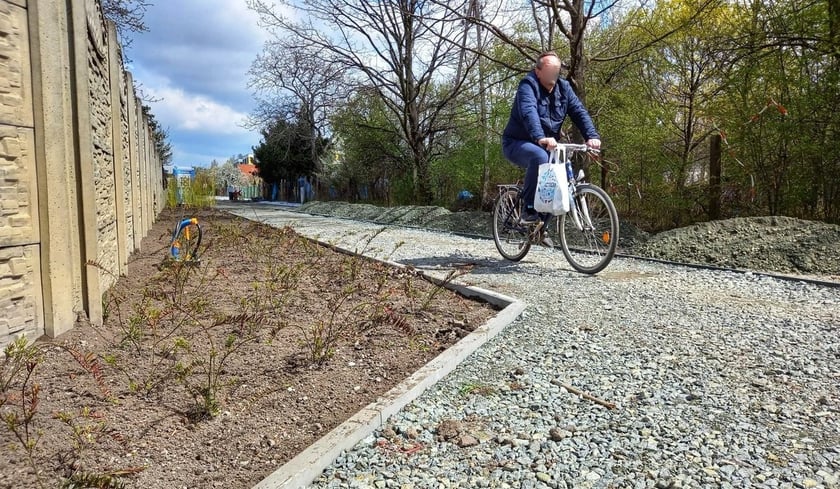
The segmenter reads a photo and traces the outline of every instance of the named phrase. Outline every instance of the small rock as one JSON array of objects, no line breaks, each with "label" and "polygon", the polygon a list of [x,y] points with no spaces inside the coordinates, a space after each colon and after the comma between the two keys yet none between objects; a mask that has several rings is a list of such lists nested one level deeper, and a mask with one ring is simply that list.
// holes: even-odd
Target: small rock
[{"label": "small rock", "polygon": [[821,477],[823,481],[827,487],[834,487],[838,485],[838,477],[827,472],[823,470],[819,470],[816,474],[817,476]]},{"label": "small rock", "polygon": [[437,438],[441,441],[448,441],[457,437],[463,430],[461,425],[458,421],[449,419],[450,420],[445,420],[438,424],[436,430]]},{"label": "small rock", "polygon": [[763,406],[762,405],[762,409],[772,414],[778,414],[780,410],[779,406],[774,404],[767,404]]},{"label": "small rock", "polygon": [[479,441],[473,436],[468,434],[464,434],[459,437],[457,444],[460,448],[465,448],[475,446],[479,444]]},{"label": "small rock", "polygon": [[552,441],[560,441],[572,435],[573,434],[569,432],[560,428],[554,428],[549,429],[549,436]]}]

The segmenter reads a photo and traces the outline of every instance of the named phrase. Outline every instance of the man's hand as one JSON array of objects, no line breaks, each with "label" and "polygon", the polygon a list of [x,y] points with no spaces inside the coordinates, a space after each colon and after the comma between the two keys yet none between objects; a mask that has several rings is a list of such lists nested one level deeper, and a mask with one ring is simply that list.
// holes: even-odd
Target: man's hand
[{"label": "man's hand", "polygon": [[557,142],[555,138],[551,137],[545,137],[538,140],[539,145],[544,147],[548,150],[552,150],[556,148],[558,143]]},{"label": "man's hand", "polygon": [[601,141],[598,139],[590,139],[586,141],[586,145],[590,148],[595,149],[600,149],[601,145]]}]

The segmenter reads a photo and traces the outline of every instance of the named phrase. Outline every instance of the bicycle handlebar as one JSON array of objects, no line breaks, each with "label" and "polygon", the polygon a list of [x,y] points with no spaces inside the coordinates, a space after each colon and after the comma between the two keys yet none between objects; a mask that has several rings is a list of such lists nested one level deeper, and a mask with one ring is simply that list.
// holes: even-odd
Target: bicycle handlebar
[{"label": "bicycle handlebar", "polygon": [[558,143],[554,150],[551,150],[555,152],[559,152],[564,149],[569,152],[583,151],[597,153],[601,151],[599,149],[591,148],[585,144]]},{"label": "bicycle handlebar", "polygon": [[569,154],[580,151],[597,153],[599,150],[590,147],[584,144],[572,144],[558,143],[556,147],[552,150],[550,152],[549,162],[555,162],[562,163],[567,161]]}]

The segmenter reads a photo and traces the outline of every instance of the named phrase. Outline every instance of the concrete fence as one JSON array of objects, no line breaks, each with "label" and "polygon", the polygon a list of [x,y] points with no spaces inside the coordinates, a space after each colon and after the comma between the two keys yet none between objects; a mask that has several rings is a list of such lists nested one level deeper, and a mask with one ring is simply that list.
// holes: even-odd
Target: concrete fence
[{"label": "concrete fence", "polygon": [[73,327],[77,316],[84,315],[97,324],[102,321],[102,295],[125,270],[129,255],[138,249],[164,204],[161,165],[152,142],[150,129],[133,86],[131,75],[125,70],[113,23],[104,21],[99,0],[0,0],[0,347],[16,336],[55,336]]}]

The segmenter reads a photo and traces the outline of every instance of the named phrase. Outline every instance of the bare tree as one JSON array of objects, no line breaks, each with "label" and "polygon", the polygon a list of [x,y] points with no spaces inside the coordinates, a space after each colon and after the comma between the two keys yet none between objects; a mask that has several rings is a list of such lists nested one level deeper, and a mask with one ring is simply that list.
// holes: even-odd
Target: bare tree
[{"label": "bare tree", "polygon": [[[497,2],[495,12],[477,16],[462,7],[462,3],[449,0],[432,0],[445,11],[446,18],[453,22],[467,21],[480,26],[498,41],[512,48],[522,55],[522,62],[513,62],[509,59],[498,57],[494,53],[475,46],[465,45],[461,47],[494,63],[518,73],[529,70],[541,51],[555,50],[562,53],[567,44],[569,55],[568,62],[564,63],[568,71],[567,77],[579,98],[584,102],[586,97],[586,72],[590,62],[613,61],[624,58],[631,58],[664,41],[672,35],[691,25],[704,13],[720,4],[722,0],[702,0],[696,6],[692,15],[683,23],[666,32],[647,36],[635,36],[633,40],[646,39],[642,42],[635,42],[617,50],[615,45],[601,46],[591,53],[586,43],[588,34],[594,22],[604,18],[619,5],[620,0],[533,0],[527,10],[519,3],[509,5],[504,2]],[[621,44],[622,39],[613,39],[613,44]],[[525,31],[532,35],[522,35],[523,25]],[[635,25],[628,25],[628,29],[636,29]]]},{"label": "bare tree", "polygon": [[[568,42],[570,55],[567,78],[580,99],[584,102],[586,97],[585,82],[585,74],[588,62],[585,50],[586,31],[592,19],[598,18],[617,4],[618,0],[603,1],[599,0],[536,0],[533,4],[538,4],[548,13],[554,25]],[[553,37],[549,37],[549,41],[553,41]]]},{"label": "bare tree", "polygon": [[145,24],[143,19],[146,11],[152,4],[147,0],[102,0],[102,10],[105,17],[115,23],[120,42],[124,50],[130,46],[131,42],[129,35],[131,33],[147,32],[148,28]]},{"label": "bare tree", "polygon": [[[422,202],[431,202],[430,164],[433,158],[436,138],[451,127],[452,110],[465,85],[466,75],[477,66],[474,59],[462,65],[462,78],[443,82],[454,77],[462,51],[450,40],[457,38],[460,31],[459,26],[435,14],[436,4],[421,0],[306,0],[302,2],[259,0],[249,0],[249,6],[259,14],[263,22],[278,40],[289,37],[324,53],[323,70],[344,70],[361,85],[371,87],[388,109],[394,121],[393,131],[398,134],[405,145],[413,168],[415,200]],[[295,12],[302,22],[281,14],[280,7]]]},{"label": "bare tree", "polygon": [[[304,122],[309,129],[311,142],[323,140],[327,131],[330,118],[338,106],[346,100],[349,90],[343,70],[323,69],[332,64],[320,51],[311,46],[301,45],[295,39],[285,38],[268,42],[251,67],[249,85],[257,94],[258,104],[248,123],[252,128],[262,129],[272,126],[281,119],[291,123]],[[311,144],[313,163],[318,161],[317,144]]]}]

